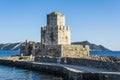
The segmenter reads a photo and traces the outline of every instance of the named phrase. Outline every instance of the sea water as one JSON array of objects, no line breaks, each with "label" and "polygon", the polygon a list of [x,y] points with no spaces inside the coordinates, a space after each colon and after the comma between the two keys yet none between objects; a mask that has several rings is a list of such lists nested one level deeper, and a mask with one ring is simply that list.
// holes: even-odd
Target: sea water
[{"label": "sea water", "polygon": [[112,56],[120,58],[120,51],[90,51],[90,55],[93,56]]},{"label": "sea water", "polygon": [[0,65],[0,80],[64,80],[60,77],[54,76],[53,75],[45,74],[38,72],[28,70],[24,69],[20,69],[15,67],[4,66]]},{"label": "sea water", "polygon": [[[120,58],[120,51],[90,51],[90,55],[93,56],[112,56]],[[15,55],[19,55],[20,53],[20,51],[18,50],[0,50],[0,57],[9,57]]]},{"label": "sea water", "polygon": [[[16,68],[17,67],[12,67],[0,65],[0,80],[64,80],[62,78],[54,75],[46,74],[40,72],[32,71],[24,69]],[[8,57],[12,55],[19,55],[20,51],[19,50],[9,51],[4,50],[0,50],[0,57]]]},{"label": "sea water", "polygon": [[20,50],[0,50],[0,57],[9,57],[15,55],[19,55],[20,54]]}]

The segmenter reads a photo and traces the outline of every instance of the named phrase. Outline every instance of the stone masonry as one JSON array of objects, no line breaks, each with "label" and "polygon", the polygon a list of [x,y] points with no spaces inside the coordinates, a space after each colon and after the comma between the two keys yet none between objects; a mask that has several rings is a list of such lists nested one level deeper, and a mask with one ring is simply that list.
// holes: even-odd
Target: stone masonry
[{"label": "stone masonry", "polygon": [[33,55],[33,56],[37,55],[37,52],[38,54],[40,49],[41,45],[40,47],[41,44],[37,42],[38,43],[35,42],[26,40],[24,43],[23,42],[20,48],[20,54],[24,56],[28,56]]},{"label": "stone masonry", "polygon": [[85,47],[81,45],[71,45],[70,30],[70,28],[69,27],[65,25],[65,16],[59,12],[53,12],[47,15],[47,26],[41,28],[41,41],[42,45],[40,55],[45,56],[60,57],[67,57],[78,58],[86,56],[89,56],[89,46],[86,45]]},{"label": "stone masonry", "polygon": [[54,12],[52,13],[47,15],[47,26],[41,28],[41,42],[42,44],[51,45],[66,44],[70,44],[71,40],[70,42],[70,31],[69,27],[65,25],[65,19],[64,15],[58,12]]},{"label": "stone masonry", "polygon": [[[41,28],[41,43],[40,45],[36,45],[37,48],[34,52],[36,52],[33,54],[43,56],[60,57],[64,57],[79,58],[87,56],[89,56],[89,46],[85,45],[87,46],[77,45],[71,45],[70,30],[70,28],[69,27],[65,25],[65,16],[59,12],[53,12],[47,15],[47,25]],[[27,55],[27,54],[31,54],[29,53],[30,51],[28,46],[27,48],[28,44],[27,44],[26,46],[22,46],[26,48],[22,48],[21,53],[23,53]],[[31,51],[35,50],[33,48],[35,47],[33,45],[32,47],[33,50]],[[36,44],[31,44],[34,45]]]}]

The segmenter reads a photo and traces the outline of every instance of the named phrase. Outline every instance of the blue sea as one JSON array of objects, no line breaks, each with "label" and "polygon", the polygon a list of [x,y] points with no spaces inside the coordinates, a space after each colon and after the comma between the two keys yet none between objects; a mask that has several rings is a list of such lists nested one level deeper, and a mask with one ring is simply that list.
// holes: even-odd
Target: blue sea
[{"label": "blue sea", "polygon": [[[0,80],[64,80],[60,77],[48,74],[44,74],[40,72],[30,71],[31,70],[21,69],[19,68],[6,66],[0,65]],[[9,51],[4,50],[0,50],[0,57],[8,57],[14,55],[19,55],[20,51],[19,50]]]},{"label": "blue sea", "polygon": [[120,58],[120,51],[90,51],[90,55],[93,56],[112,56]]},{"label": "blue sea", "polygon": [[19,55],[20,54],[20,50],[0,50],[0,57],[9,57],[15,55]]},{"label": "blue sea", "polygon": [[[120,51],[90,51],[90,55],[93,56],[112,56],[119,57],[120,59]],[[15,55],[19,55],[20,53],[20,51],[18,50],[0,50],[0,57],[7,57]]]}]

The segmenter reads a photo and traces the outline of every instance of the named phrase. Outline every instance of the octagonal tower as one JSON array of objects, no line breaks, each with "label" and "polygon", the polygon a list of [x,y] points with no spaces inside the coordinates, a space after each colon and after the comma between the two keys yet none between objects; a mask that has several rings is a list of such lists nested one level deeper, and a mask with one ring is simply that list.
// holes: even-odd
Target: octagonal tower
[{"label": "octagonal tower", "polygon": [[47,25],[46,26],[41,28],[41,43],[47,45],[55,45],[66,44],[70,44],[71,43],[70,38],[70,28],[69,27],[65,25],[65,16],[59,12],[53,12],[47,15]]}]

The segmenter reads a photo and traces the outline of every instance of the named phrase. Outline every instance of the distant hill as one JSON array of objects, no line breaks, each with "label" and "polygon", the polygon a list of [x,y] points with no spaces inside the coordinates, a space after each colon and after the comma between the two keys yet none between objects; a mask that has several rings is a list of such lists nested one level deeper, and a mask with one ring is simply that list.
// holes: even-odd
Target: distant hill
[{"label": "distant hill", "polygon": [[[81,42],[74,42],[71,44],[76,45],[81,45],[86,46],[84,45],[89,45],[91,50],[100,51],[108,51],[110,50],[104,47],[105,46],[93,44],[87,41],[83,41]],[[19,50],[22,43],[7,43],[5,44],[0,44],[0,50]]]},{"label": "distant hill", "polygon": [[84,45],[89,45],[90,49],[90,50],[95,51],[109,51],[111,50],[101,45],[97,45],[89,42],[87,41],[83,41],[81,42],[72,42],[73,45],[81,45],[86,46]]},{"label": "distant hill", "polygon": [[5,44],[0,44],[0,50],[19,50],[22,43],[7,43]]}]

